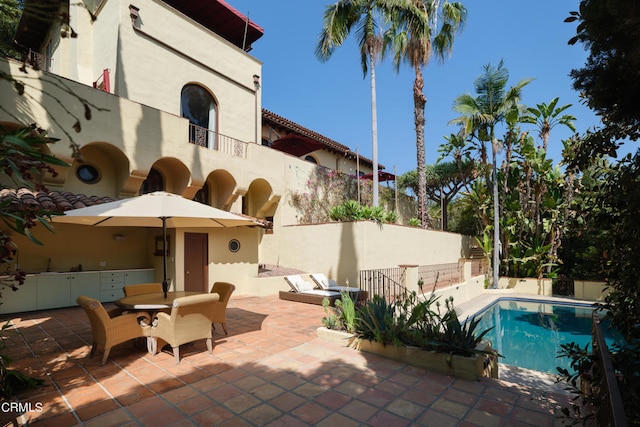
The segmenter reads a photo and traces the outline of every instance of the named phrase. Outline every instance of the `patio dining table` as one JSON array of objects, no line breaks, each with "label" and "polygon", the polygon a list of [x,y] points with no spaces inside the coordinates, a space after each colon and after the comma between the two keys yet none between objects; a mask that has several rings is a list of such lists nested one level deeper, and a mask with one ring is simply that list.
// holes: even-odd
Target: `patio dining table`
[{"label": "patio dining table", "polygon": [[[160,292],[127,296],[115,301],[116,305],[126,311],[143,311],[149,313],[149,319],[154,319],[159,311],[168,312],[172,308],[174,300],[182,297],[203,294],[202,292],[184,291],[167,292],[166,298],[164,293]],[[167,343],[163,340],[158,338],[157,348],[162,349]],[[147,340],[147,347],[150,353],[154,353],[150,344]]]},{"label": "patio dining table", "polygon": [[173,302],[176,298],[201,294],[203,292],[183,291],[175,291],[171,292],[168,292],[166,299],[162,292],[156,293],[142,294],[124,297],[115,301],[116,305],[125,310],[134,311],[156,310],[171,309]]}]

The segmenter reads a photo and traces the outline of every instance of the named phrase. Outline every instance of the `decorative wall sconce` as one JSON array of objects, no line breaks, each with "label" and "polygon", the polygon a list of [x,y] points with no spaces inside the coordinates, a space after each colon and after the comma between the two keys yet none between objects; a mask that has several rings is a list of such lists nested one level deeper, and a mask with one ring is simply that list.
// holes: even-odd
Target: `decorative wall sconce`
[{"label": "decorative wall sconce", "polygon": [[139,8],[135,7],[137,6],[129,5],[130,14],[131,22],[132,20],[132,25],[135,25],[136,24],[139,17]]},{"label": "decorative wall sconce", "polygon": [[[155,237],[155,246],[154,255],[157,256],[163,256],[163,238],[162,236],[159,236]],[[170,236],[166,236],[166,255],[169,256],[170,254]]]}]

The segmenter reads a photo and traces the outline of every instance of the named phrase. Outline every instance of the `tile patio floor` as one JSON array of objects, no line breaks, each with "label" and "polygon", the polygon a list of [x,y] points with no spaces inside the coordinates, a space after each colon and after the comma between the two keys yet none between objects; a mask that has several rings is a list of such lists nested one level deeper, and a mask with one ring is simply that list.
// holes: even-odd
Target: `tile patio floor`
[{"label": "tile patio floor", "polygon": [[28,411],[17,421],[34,426],[210,426],[214,425],[237,426],[355,426],[359,425],[386,426],[424,425],[429,426],[555,426],[563,424],[556,416],[567,401],[566,396],[494,379],[485,379],[475,382],[452,378],[317,339],[315,332],[324,314],[322,307],[279,300],[275,297],[253,297],[233,296],[227,311],[229,336],[223,335],[220,326],[214,335],[215,346],[213,355],[208,355],[204,341],[181,346],[181,363],[176,366],[172,354],[167,352],[151,357],[140,347],[127,343],[113,349],[106,365],[100,366],[101,353],[88,360],[91,332],[86,315],[79,307],[13,315],[13,321],[21,333],[10,342],[10,354],[15,360],[13,366],[45,379],[45,385],[20,395],[21,403],[42,404],[42,412]]}]

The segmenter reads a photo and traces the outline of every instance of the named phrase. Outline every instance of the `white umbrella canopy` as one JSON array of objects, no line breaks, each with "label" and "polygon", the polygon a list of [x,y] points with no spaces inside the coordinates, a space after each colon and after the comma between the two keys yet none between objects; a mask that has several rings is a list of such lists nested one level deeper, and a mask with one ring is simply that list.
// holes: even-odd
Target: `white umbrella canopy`
[{"label": "white umbrella canopy", "polygon": [[201,203],[186,199],[178,195],[160,191],[140,196],[92,206],[66,211],[65,215],[53,217],[53,222],[97,226],[163,227],[162,218],[165,218],[166,227],[171,228],[194,227],[221,227],[254,226],[259,225],[257,222]]},{"label": "white umbrella canopy", "polygon": [[[53,216],[53,223],[77,224],[93,226],[108,226],[157,227],[163,229],[163,248],[166,248],[166,228],[201,227],[223,227],[260,226],[257,222],[201,203],[186,199],[181,196],[165,192],[159,191],[140,196],[67,211],[61,216]],[[163,250],[164,256],[163,262],[164,272],[163,289],[166,295],[168,288],[166,261],[166,250]]]}]

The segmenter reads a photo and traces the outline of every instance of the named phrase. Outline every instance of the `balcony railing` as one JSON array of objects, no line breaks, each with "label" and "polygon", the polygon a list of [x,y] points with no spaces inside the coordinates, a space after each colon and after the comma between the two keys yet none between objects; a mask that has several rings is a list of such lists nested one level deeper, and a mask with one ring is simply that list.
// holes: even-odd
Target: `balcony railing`
[{"label": "balcony railing", "polygon": [[38,70],[45,71],[49,71],[49,61],[46,55],[42,54],[32,50],[29,50],[28,63],[33,67]]},{"label": "balcony railing", "polygon": [[236,139],[190,123],[189,126],[189,142],[194,144],[230,155],[236,157],[246,158],[247,154],[247,143]]}]

